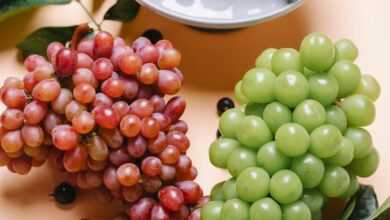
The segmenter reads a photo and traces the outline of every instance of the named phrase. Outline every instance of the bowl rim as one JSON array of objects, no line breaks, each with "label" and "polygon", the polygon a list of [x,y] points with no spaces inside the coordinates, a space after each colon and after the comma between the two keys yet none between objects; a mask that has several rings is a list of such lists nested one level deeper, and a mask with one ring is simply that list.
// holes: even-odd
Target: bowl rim
[{"label": "bowl rim", "polygon": [[244,27],[253,25],[257,23],[268,21],[275,18],[282,16],[289,13],[299,7],[305,0],[297,0],[294,2],[290,3],[285,6],[273,11],[255,16],[247,18],[231,20],[225,19],[212,19],[206,18],[194,17],[162,7],[158,7],[157,5],[150,2],[150,0],[135,0],[140,4],[154,11],[158,14],[181,22],[189,25],[207,28],[215,28],[220,29],[237,28]]}]

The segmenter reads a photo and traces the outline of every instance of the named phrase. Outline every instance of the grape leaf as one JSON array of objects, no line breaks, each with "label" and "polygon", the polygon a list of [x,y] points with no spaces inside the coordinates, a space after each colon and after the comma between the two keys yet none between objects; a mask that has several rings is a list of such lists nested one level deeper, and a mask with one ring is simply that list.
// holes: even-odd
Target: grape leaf
[{"label": "grape leaf", "polygon": [[73,33],[78,26],[68,26],[66,27],[44,27],[37,30],[32,33],[27,37],[23,41],[17,45],[18,49],[21,51],[24,58],[32,54],[38,54],[46,57],[46,51],[47,47],[51,42],[56,41],[63,43],[70,41]]},{"label": "grape leaf", "polygon": [[71,0],[0,0],[0,22],[14,15],[28,10],[34,7],[52,4],[66,4],[71,2]]},{"label": "grape leaf", "polygon": [[369,220],[370,217],[375,211],[378,207],[378,202],[374,188],[371,186],[361,186],[359,190],[350,200],[347,206],[341,219],[342,220]]},{"label": "grape leaf", "polygon": [[374,213],[369,219],[370,220],[386,220],[390,219],[390,197],[388,197],[385,202],[381,205],[381,207],[377,209]]},{"label": "grape leaf", "polygon": [[104,19],[111,20],[113,20],[125,22],[130,21],[136,17],[138,13],[140,6],[135,0],[117,0],[116,4],[113,5],[107,12],[104,17]]}]

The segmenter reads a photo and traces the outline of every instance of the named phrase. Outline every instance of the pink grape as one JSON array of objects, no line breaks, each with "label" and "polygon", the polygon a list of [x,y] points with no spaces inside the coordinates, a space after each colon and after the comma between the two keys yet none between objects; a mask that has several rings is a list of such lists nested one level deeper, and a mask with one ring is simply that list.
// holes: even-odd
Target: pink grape
[{"label": "pink grape", "polygon": [[64,77],[71,76],[76,68],[77,62],[77,53],[74,51],[68,48],[62,48],[57,52],[55,60],[56,61],[55,66],[54,64],[57,75]]}]

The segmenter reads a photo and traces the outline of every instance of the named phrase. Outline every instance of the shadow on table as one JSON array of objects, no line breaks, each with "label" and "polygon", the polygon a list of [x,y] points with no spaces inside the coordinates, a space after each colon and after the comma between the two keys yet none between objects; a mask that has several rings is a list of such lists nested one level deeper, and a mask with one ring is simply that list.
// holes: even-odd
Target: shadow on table
[{"label": "shadow on table", "polygon": [[[111,219],[121,213],[124,208],[119,201],[106,201],[104,202],[98,199],[97,194],[97,190],[79,190],[76,201],[69,205],[64,206],[57,203],[55,201],[50,195],[56,186],[60,183],[65,180],[65,175],[46,166],[38,169],[43,169],[38,172],[34,172],[34,170],[27,176],[18,176],[15,174],[10,174],[9,178],[16,178],[12,181],[7,181],[7,184],[2,183],[0,190],[0,196],[10,204],[20,210],[25,210],[31,208],[37,204],[44,203],[51,204],[55,207],[50,207],[49,209],[56,207],[60,209],[72,211],[73,216],[77,215],[80,219],[87,220],[104,220]],[[16,185],[15,182],[19,182]]]},{"label": "shadow on table", "polygon": [[126,38],[130,37],[133,40],[148,28],[155,28],[159,30],[164,34],[165,38],[171,40],[174,44],[183,54],[183,58],[181,69],[185,75],[185,86],[193,89],[210,90],[225,90],[232,91],[235,84],[254,64],[255,59],[265,48],[272,47],[292,47],[297,48],[301,40],[310,30],[310,20],[305,15],[305,8],[303,7],[288,15],[253,27],[229,31],[204,30],[183,25],[160,16],[147,9],[143,8],[137,18],[131,22],[123,25],[120,35]]}]

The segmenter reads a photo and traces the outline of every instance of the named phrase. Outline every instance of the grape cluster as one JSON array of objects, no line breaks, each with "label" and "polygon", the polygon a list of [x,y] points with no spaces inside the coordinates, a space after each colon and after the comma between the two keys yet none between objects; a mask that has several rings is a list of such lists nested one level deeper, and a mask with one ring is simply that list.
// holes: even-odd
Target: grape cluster
[{"label": "grape cluster", "polygon": [[23,175],[29,173],[31,168],[41,166],[48,160],[58,169],[69,173],[69,182],[81,189],[101,188],[109,191],[112,195],[128,204],[127,217],[133,220],[155,220],[186,219],[190,215],[192,220],[199,219],[199,210],[191,213],[203,195],[202,189],[194,180],[198,173],[186,153],[191,143],[186,135],[187,123],[180,119],[187,104],[182,97],[174,96],[181,88],[183,81],[183,74],[177,68],[181,61],[181,53],[167,40],[160,40],[154,44],[144,37],[139,37],[129,47],[122,38],[115,38],[109,33],[102,31],[87,36],[69,48],[58,42],[51,43],[47,49],[47,59],[38,55],[30,55],[24,62],[27,73],[22,80],[14,77],[7,78],[3,83],[0,96],[7,108],[1,115],[0,137],[1,141],[0,158],[0,165],[7,166],[10,171]]},{"label": "grape cluster", "polygon": [[360,69],[354,62],[358,54],[357,48],[350,40],[344,39],[338,41],[334,44],[324,33],[312,33],[304,38],[299,51],[289,48],[265,50],[256,60],[256,67],[248,71],[235,87],[235,96],[241,106],[225,111],[220,118],[219,129],[222,136],[212,143],[209,150],[209,158],[214,166],[228,170],[232,178],[214,186],[211,193],[211,202],[204,206],[201,212],[202,220],[258,220],[300,220],[321,219],[321,211],[328,198],[346,198],[352,196],[359,188],[357,177],[368,177],[376,171],[379,161],[379,155],[373,144],[371,135],[364,127],[370,125],[375,119],[375,102],[381,93],[378,82],[370,75],[362,75]]}]

